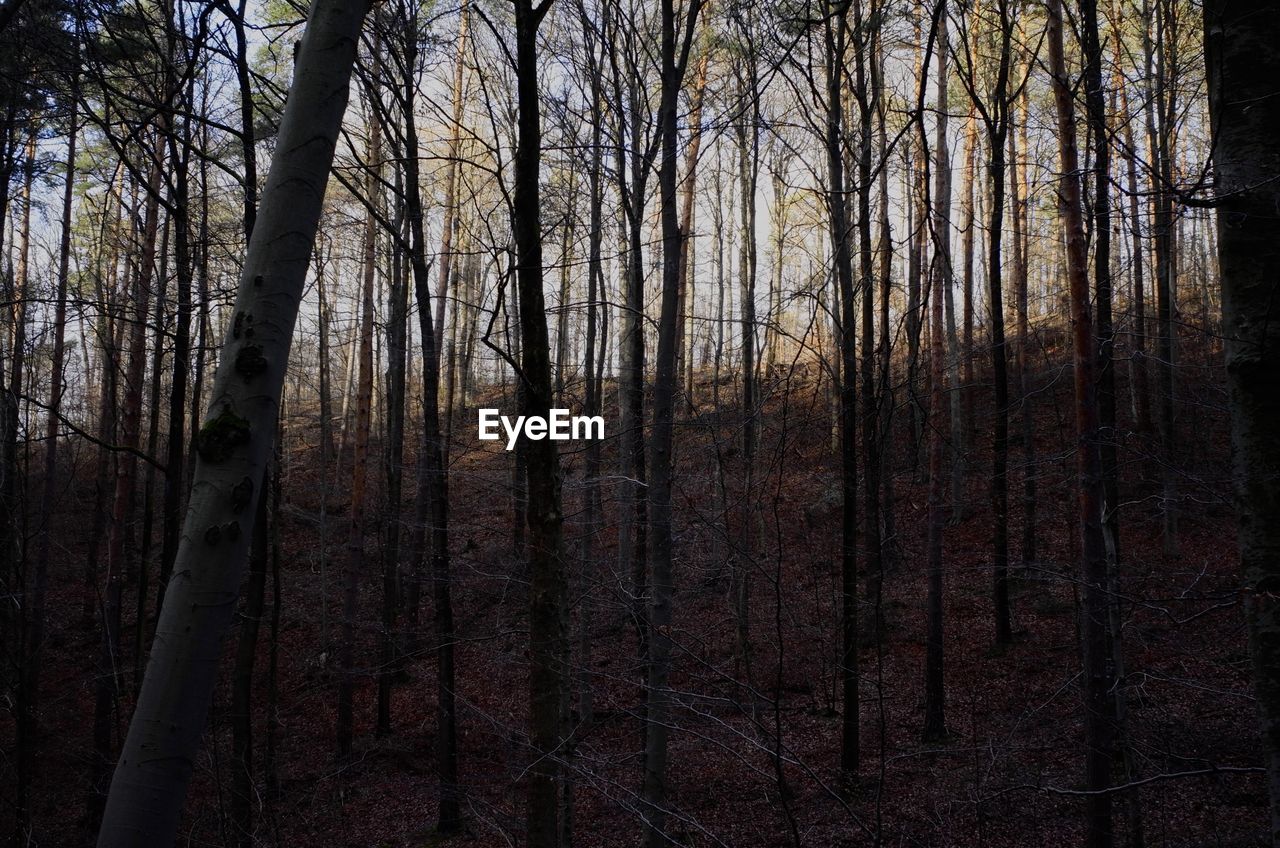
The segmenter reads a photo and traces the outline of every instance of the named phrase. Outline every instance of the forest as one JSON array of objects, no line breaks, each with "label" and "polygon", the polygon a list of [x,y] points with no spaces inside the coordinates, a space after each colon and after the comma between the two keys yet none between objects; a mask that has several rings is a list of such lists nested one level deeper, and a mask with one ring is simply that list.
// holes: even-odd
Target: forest
[{"label": "forest", "polygon": [[763,848],[767,846],[1280,846],[1280,2],[1257,0],[1,0],[0,47],[0,842],[15,846],[450,846]]}]

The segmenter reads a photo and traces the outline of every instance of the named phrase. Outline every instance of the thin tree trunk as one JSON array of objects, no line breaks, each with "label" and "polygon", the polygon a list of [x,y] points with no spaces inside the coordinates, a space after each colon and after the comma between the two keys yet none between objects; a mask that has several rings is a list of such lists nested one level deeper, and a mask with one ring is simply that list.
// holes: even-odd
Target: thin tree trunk
[{"label": "thin tree trunk", "polygon": [[437,331],[435,355],[437,362],[443,361],[444,323],[449,284],[454,262],[453,240],[457,231],[458,187],[461,177],[460,147],[464,89],[465,57],[468,39],[470,13],[468,0],[461,0],[457,49],[453,72],[451,117],[448,162],[445,187],[444,220],[441,234],[439,284],[437,294],[434,327]]},{"label": "thin tree trunk", "polygon": [[877,388],[875,314],[876,283],[872,231],[871,199],[873,190],[872,159],[876,115],[879,111],[880,90],[873,82],[877,72],[868,70],[868,65],[877,62],[869,43],[877,35],[865,31],[867,25],[878,29],[880,23],[874,12],[872,21],[863,20],[861,2],[855,4],[854,42],[856,57],[854,94],[859,108],[859,143],[857,153],[857,184],[856,201],[861,299],[861,367],[862,387],[861,434],[864,457],[864,519],[866,590],[872,612],[870,632],[877,643],[882,630],[880,593],[883,566],[880,519],[881,461],[878,429],[880,413]]},{"label": "thin tree trunk", "polygon": [[[1034,402],[1032,397],[1029,352],[1030,338],[1028,309],[1027,198],[1023,195],[1026,166],[1020,160],[1016,133],[1011,131],[1008,135],[1014,262],[1013,260],[1017,346],[1016,370],[1020,403],[1020,434],[1022,442],[1023,474],[1021,562],[1024,569],[1036,562],[1037,498],[1034,429]],[[1029,118],[1024,107],[1021,133],[1024,141]],[[1024,146],[1022,155],[1027,155]]]},{"label": "thin tree trunk", "polygon": [[1094,283],[1098,353],[1097,395],[1100,419],[1100,443],[1104,484],[1104,516],[1113,559],[1118,563],[1120,556],[1119,513],[1120,502],[1117,459],[1117,429],[1114,364],[1114,332],[1112,314],[1110,137],[1106,113],[1106,93],[1103,86],[1102,49],[1098,25],[1097,0],[1080,0],[1084,66],[1085,106],[1093,152],[1093,198]]},{"label": "thin tree trunk", "polygon": [[661,158],[659,180],[662,233],[662,287],[654,395],[654,412],[650,467],[652,475],[648,492],[651,535],[651,632],[644,777],[642,791],[647,823],[647,847],[656,848],[666,844],[666,773],[668,730],[672,707],[668,681],[671,670],[673,578],[672,488],[673,484],[674,410],[678,376],[676,369],[680,317],[678,311],[683,253],[677,194],[677,115],[678,97],[702,0],[689,0],[685,13],[682,44],[677,46],[675,0],[662,0],[661,72],[662,78],[658,125],[661,136]]},{"label": "thin tree trunk", "polygon": [[[567,588],[562,549],[561,475],[557,444],[549,439],[533,440],[522,434],[521,440],[527,442],[529,594],[529,735],[533,759],[526,777],[527,845],[531,848],[556,848],[559,836],[558,782],[562,777],[558,754],[564,731],[563,705],[568,674],[566,626]],[[550,4],[544,1],[535,10],[531,0],[515,0],[515,53],[518,118],[512,221],[516,250],[516,282],[519,289],[523,396],[521,414],[546,418],[554,401],[547,321],[544,303],[539,168],[541,141],[537,39],[539,26]]]},{"label": "thin tree trunk", "polygon": [[[337,746],[339,757],[346,760],[352,753],[354,729],[355,641],[359,611],[359,596],[366,556],[365,549],[368,467],[368,454],[371,424],[374,365],[373,359],[374,323],[374,288],[377,265],[376,213],[372,209],[366,214],[362,251],[363,266],[357,364],[356,417],[354,431],[349,525],[346,556],[343,571],[342,641],[340,647],[340,672],[337,713]],[[367,152],[366,201],[376,207],[381,193],[380,170],[382,153],[380,125],[376,118],[371,121]]]},{"label": "thin tree trunk", "polygon": [[[126,541],[137,474],[137,455],[128,451],[117,458],[108,538],[106,586],[102,608],[101,642],[98,660],[94,727],[96,792],[102,792],[111,773],[111,714],[118,694],[120,625],[125,566]],[[153,152],[154,159],[149,177],[142,248],[128,312],[129,338],[123,400],[120,416],[120,447],[135,449],[139,448],[142,408],[142,391],[146,365],[147,302],[153,284],[159,222],[160,175],[161,162],[158,152]],[[96,820],[99,802],[95,797],[93,813]]]},{"label": "thin tree trunk", "polygon": [[1052,73],[1062,178],[1059,193],[1059,205],[1066,236],[1074,357],[1079,523],[1081,535],[1081,634],[1084,680],[1085,736],[1085,761],[1087,847],[1108,848],[1113,844],[1110,785],[1114,728],[1113,674],[1108,640],[1110,604],[1104,534],[1104,494],[1096,374],[1097,351],[1090,302],[1080,169],[1077,149],[1074,98],[1067,75],[1064,51],[1061,0],[1048,0],[1048,35],[1049,69]]},{"label": "thin tree trunk", "polygon": [[840,764],[842,772],[853,776],[859,769],[858,608],[856,549],[857,545],[857,451],[856,383],[858,372],[855,301],[849,228],[846,217],[844,162],[841,147],[843,116],[842,90],[847,23],[843,15],[832,16],[829,6],[824,28],[826,60],[826,90],[825,141],[827,160],[826,201],[839,299],[840,389],[840,439],[842,508],[841,527],[841,632],[839,661],[842,701]]},{"label": "thin tree trunk", "polygon": [[46,418],[44,480],[34,571],[29,597],[29,609],[18,696],[16,820],[19,832],[24,833],[30,821],[29,794],[37,770],[36,757],[39,736],[40,684],[45,633],[45,607],[53,533],[51,524],[62,488],[58,468],[62,401],[64,392],[65,337],[76,157],[78,134],[77,114],[79,90],[79,73],[72,71],[71,92],[67,100],[70,111],[66,150],[57,285],[53,328],[54,336],[50,377],[50,396]]},{"label": "thin tree trunk", "polygon": [[1171,96],[1166,89],[1165,33],[1166,19],[1164,0],[1155,0],[1154,18],[1156,37],[1154,45],[1147,24],[1151,17],[1149,6],[1144,0],[1142,13],[1145,66],[1149,88],[1146,115],[1148,141],[1153,164],[1154,198],[1153,234],[1155,283],[1157,299],[1156,366],[1159,399],[1158,422],[1162,468],[1162,544],[1166,556],[1176,556],[1178,552],[1178,519],[1175,457],[1176,441],[1174,359],[1174,322],[1175,226],[1170,189],[1172,182],[1171,143],[1167,115],[1172,111]]},{"label": "thin tree trunk", "polygon": [[[414,108],[415,82],[406,78],[404,101],[406,202],[410,237],[409,254],[419,318],[422,352],[423,403],[415,534],[424,533],[430,520],[430,571],[433,591],[435,650],[437,666],[437,729],[435,752],[440,798],[436,828],[441,834],[454,834],[461,826],[461,809],[458,776],[458,766],[451,567],[449,545],[449,511],[448,482],[439,409],[440,371],[435,327],[432,320],[419,169],[419,149]],[[405,41],[406,66],[416,66],[418,22],[416,13],[412,14]],[[416,620],[419,579],[414,575],[408,585],[415,594],[408,608],[411,622]],[[418,569],[425,545],[421,538],[414,539],[413,568]]]},{"label": "thin tree trunk", "polygon": [[[939,0],[935,13],[938,31],[938,58],[936,150],[937,170],[932,224],[935,251],[929,290],[931,352],[929,473],[926,654],[925,667],[925,716],[922,736],[926,743],[938,743],[946,738],[944,658],[943,581],[944,485],[942,470],[945,435],[949,428],[949,411],[944,398],[945,368],[943,286],[950,286],[950,172],[947,158],[946,115],[948,68],[948,36],[946,0]],[[920,125],[922,154],[926,147],[924,127]]]},{"label": "thin tree trunk", "polygon": [[385,500],[382,599],[376,733],[381,737],[390,734],[392,721],[391,698],[392,683],[397,670],[396,647],[396,632],[400,602],[400,560],[404,446],[408,307],[406,271],[404,264],[403,236],[406,214],[404,174],[397,166],[395,230],[390,236],[396,241],[395,264],[388,289],[386,392],[386,443],[384,447]]},{"label": "thin tree trunk", "polygon": [[1002,647],[1013,641],[1008,573],[1008,437],[1009,423],[1008,356],[1005,332],[1002,253],[1006,180],[1006,154],[1009,102],[1008,92],[1013,32],[1013,23],[1008,0],[997,0],[1001,33],[996,77],[986,120],[989,161],[990,205],[988,212],[988,258],[987,273],[992,341],[991,347],[995,413],[991,491],[993,522],[993,582],[994,642]]}]

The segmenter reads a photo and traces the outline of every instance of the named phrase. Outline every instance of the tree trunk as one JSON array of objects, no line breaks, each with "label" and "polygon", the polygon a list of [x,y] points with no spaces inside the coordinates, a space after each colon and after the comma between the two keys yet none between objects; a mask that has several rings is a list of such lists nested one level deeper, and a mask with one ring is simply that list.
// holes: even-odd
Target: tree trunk
[{"label": "tree trunk", "polygon": [[[408,333],[407,275],[404,261],[403,238],[406,211],[404,176],[401,166],[397,166],[395,231],[390,235],[396,242],[396,260],[388,290],[386,392],[386,428],[384,452],[385,496],[382,603],[377,705],[377,735],[390,735],[392,722],[391,707],[392,684],[397,670],[396,633],[400,602],[400,560],[405,418],[406,368]],[[406,81],[406,87],[414,84],[411,79]]]},{"label": "tree trunk", "polygon": [[1144,0],[1142,14],[1145,63],[1149,86],[1146,108],[1147,131],[1153,171],[1153,222],[1154,268],[1157,302],[1157,337],[1158,423],[1162,469],[1162,543],[1165,556],[1176,556],[1178,552],[1178,519],[1175,457],[1176,445],[1174,350],[1174,279],[1176,264],[1174,236],[1176,224],[1170,192],[1172,177],[1170,116],[1172,112],[1172,96],[1166,89],[1165,56],[1166,0],[1156,0],[1154,13],[1156,38],[1153,44],[1147,24],[1151,17],[1148,5]]},{"label": "tree trunk", "polygon": [[857,325],[849,229],[846,217],[844,162],[841,143],[843,135],[843,72],[847,26],[846,18],[828,7],[824,27],[826,62],[825,142],[827,158],[826,204],[834,256],[834,267],[840,304],[840,439],[842,508],[841,525],[841,630],[839,662],[843,711],[841,727],[840,764],[842,772],[853,776],[859,769],[858,616],[856,556],[857,538],[857,450],[856,383],[858,375],[858,361],[855,334]]},{"label": "tree trunk", "polygon": [[167,845],[173,841],[216,679],[221,642],[234,609],[256,510],[255,484],[269,460],[287,356],[341,119],[365,5],[341,0],[316,0],[311,8],[257,224],[250,242],[227,344],[211,393],[216,405],[201,430],[192,494],[171,582],[139,699],[113,780],[98,841],[100,848],[144,844]]},{"label": "tree trunk", "polygon": [[79,75],[73,70],[68,104],[70,112],[66,151],[58,270],[54,320],[54,336],[50,377],[50,396],[46,418],[44,480],[34,571],[29,597],[29,609],[17,702],[17,785],[16,817],[19,831],[24,833],[30,819],[27,799],[36,773],[36,756],[39,731],[40,678],[45,629],[45,606],[53,534],[51,524],[61,489],[58,479],[61,404],[64,392],[65,337],[76,154],[79,128],[77,122]]},{"label": "tree trunk", "polygon": [[[559,811],[557,781],[562,778],[558,752],[564,733],[563,706],[568,674],[566,630],[567,589],[562,550],[561,478],[557,444],[548,438],[534,440],[523,434],[521,440],[527,442],[529,595],[529,735],[533,760],[527,771],[527,836],[529,848],[556,848],[559,837]],[[545,0],[535,9],[531,0],[515,0],[515,55],[518,110],[518,136],[515,163],[512,227],[516,249],[516,283],[519,290],[523,397],[521,414],[546,418],[554,400],[546,313],[544,304],[539,169],[541,141],[537,43],[538,28],[550,4]]]},{"label": "tree trunk", "polygon": [[[418,311],[422,351],[423,403],[415,534],[424,533],[430,521],[430,571],[433,593],[437,690],[436,767],[440,798],[436,830],[444,835],[456,832],[461,826],[458,771],[452,595],[449,543],[449,498],[439,408],[440,373],[436,332],[431,316],[429,286],[419,168],[419,150],[414,107],[415,81],[405,80],[405,187],[410,238],[409,253]],[[416,67],[418,20],[414,14],[405,41],[407,67]],[[425,540],[414,541],[413,569],[419,568]],[[412,622],[416,618],[417,596],[408,607]],[[421,581],[412,577],[408,585],[415,594]]]},{"label": "tree trunk", "polygon": [[990,205],[988,212],[988,261],[987,274],[992,340],[991,349],[995,414],[991,489],[990,493],[993,517],[993,599],[995,644],[1002,646],[1013,643],[1008,576],[1008,433],[1009,425],[1008,356],[1005,332],[1002,252],[1006,178],[1006,149],[1008,129],[1008,86],[1011,63],[1011,51],[1014,25],[1007,0],[999,0],[997,4],[1001,31],[998,64],[986,120],[989,161]]},{"label": "tree trunk", "polygon": [[[101,640],[96,673],[94,730],[96,791],[101,792],[111,771],[111,715],[118,693],[120,656],[119,649],[126,548],[137,474],[137,455],[129,451],[117,457],[108,535],[106,584],[101,617]],[[135,451],[139,447],[142,409],[142,388],[146,365],[147,304],[153,281],[159,223],[160,163],[156,160],[149,176],[142,248],[128,310],[129,339],[120,422],[119,445]]]},{"label": "tree trunk", "polygon": [[667,742],[672,700],[667,681],[671,672],[673,579],[672,570],[673,548],[672,511],[674,407],[678,378],[676,367],[680,317],[678,311],[683,253],[677,194],[677,102],[701,0],[688,0],[682,43],[677,48],[674,0],[662,0],[661,71],[662,75],[659,129],[661,136],[661,159],[659,180],[662,233],[662,288],[654,396],[654,412],[650,467],[652,475],[648,492],[651,546],[651,632],[644,778],[642,790],[649,848],[665,845]]},{"label": "tree trunk", "polygon": [[1114,705],[1111,692],[1114,681],[1108,642],[1109,604],[1103,513],[1104,496],[1096,376],[1097,352],[1090,306],[1085,232],[1073,93],[1068,79],[1064,51],[1061,0],[1048,0],[1048,35],[1049,69],[1052,74],[1062,179],[1059,191],[1059,206],[1065,228],[1074,354],[1075,413],[1077,444],[1077,471],[1079,483],[1078,522],[1081,534],[1081,608],[1080,629],[1083,659],[1085,724],[1085,762],[1087,847],[1110,848],[1113,842],[1111,813],[1110,776],[1113,755]]},{"label": "tree trunk", "polygon": [[464,91],[465,57],[467,47],[470,14],[468,0],[461,0],[457,50],[453,72],[449,156],[446,177],[444,207],[444,220],[441,234],[439,283],[437,295],[434,328],[437,332],[435,355],[437,362],[443,361],[444,323],[450,276],[453,272],[454,252],[452,248],[457,229],[458,186],[461,173],[460,148]]},{"label": "tree trunk", "polygon": [[[354,731],[355,642],[359,612],[359,596],[366,556],[365,547],[369,445],[373,395],[374,288],[377,266],[377,224],[375,211],[371,208],[367,213],[364,228],[362,252],[363,267],[357,361],[356,415],[354,428],[349,527],[343,577],[342,639],[340,649],[340,673],[337,712],[337,745],[339,757],[345,759],[351,756]],[[372,117],[367,152],[366,202],[376,209],[381,193],[380,166],[382,157],[380,123]]]},{"label": "tree trunk", "polygon": [[[1034,411],[1031,384],[1029,352],[1030,338],[1028,307],[1028,269],[1027,212],[1028,198],[1024,196],[1024,179],[1027,168],[1020,160],[1016,133],[1011,131],[1008,136],[1013,237],[1013,263],[1017,343],[1016,369],[1020,402],[1020,434],[1022,442],[1023,476],[1021,562],[1024,569],[1036,562],[1037,496],[1034,431]],[[1024,107],[1021,135],[1025,141],[1028,116]],[[1022,155],[1027,155],[1024,145]]]},{"label": "tree trunk", "polygon": [[1100,419],[1100,444],[1104,485],[1104,517],[1113,558],[1117,562],[1120,556],[1119,513],[1120,502],[1117,459],[1117,431],[1114,365],[1114,332],[1112,314],[1110,137],[1106,113],[1106,93],[1103,87],[1102,49],[1098,25],[1097,0],[1080,0],[1084,61],[1085,106],[1093,152],[1093,199],[1094,281],[1098,353],[1097,393]]},{"label": "tree trunk", "polygon": [[[925,711],[922,737],[926,743],[938,743],[946,739],[945,702],[943,597],[943,543],[945,504],[943,473],[943,441],[949,429],[949,410],[944,398],[945,369],[943,286],[950,286],[951,273],[949,208],[950,204],[950,173],[946,155],[947,143],[945,130],[948,66],[948,36],[946,0],[939,0],[935,11],[938,36],[938,120],[935,154],[938,158],[932,228],[935,252],[928,295],[931,319],[930,387],[927,593],[926,610]],[[922,153],[927,150],[922,122],[920,128]]]},{"label": "tree trunk", "polygon": [[1236,501],[1245,605],[1270,796],[1269,844],[1280,847],[1280,591],[1280,439],[1275,432],[1280,415],[1280,306],[1273,293],[1280,273],[1280,187],[1273,177],[1280,171],[1280,112],[1273,104],[1261,105],[1274,96],[1280,69],[1280,7],[1274,2],[1248,5],[1212,0],[1205,5],[1206,58],[1218,201],[1218,260],[1221,277],[1223,325],[1232,417]]},{"label": "tree trunk", "polygon": [[879,110],[880,89],[873,81],[877,72],[868,70],[868,65],[877,61],[869,44],[878,34],[865,31],[868,26],[878,28],[881,24],[874,12],[871,22],[862,19],[862,7],[860,3],[855,5],[854,43],[856,55],[854,95],[859,109],[859,143],[857,153],[858,188],[856,193],[860,288],[861,292],[861,372],[862,384],[861,435],[864,458],[864,518],[866,589],[872,611],[870,631],[874,640],[879,641],[882,628],[880,594],[883,567],[881,545],[880,508],[881,470],[879,426],[880,413],[877,388],[875,314],[876,284],[872,229],[871,199],[874,186],[872,163],[875,118]]}]

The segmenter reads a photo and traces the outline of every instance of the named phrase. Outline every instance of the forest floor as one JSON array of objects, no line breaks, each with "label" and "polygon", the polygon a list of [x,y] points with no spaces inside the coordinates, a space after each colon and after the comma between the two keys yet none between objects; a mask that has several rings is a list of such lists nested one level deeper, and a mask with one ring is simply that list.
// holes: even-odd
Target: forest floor
[{"label": "forest floor", "polygon": [[[733,381],[720,385],[722,409],[688,414],[677,426],[675,664],[669,777],[673,835],[689,846],[1050,846],[1081,843],[1083,731],[1078,675],[1074,447],[1069,357],[1047,344],[1034,377],[1035,464],[1026,466],[1014,406],[1010,485],[1015,645],[992,647],[989,385],[974,387],[976,428],[961,508],[944,535],[947,742],[922,744],[927,483],[913,467],[901,391],[896,430],[893,561],[884,578],[882,641],[865,639],[861,656],[861,771],[853,781],[839,775],[840,708],[836,670],[839,588],[839,482],[827,388],[812,366],[791,368],[764,382],[760,444],[747,500]],[[434,836],[435,668],[430,650],[409,659],[407,679],[394,688],[392,735],[373,735],[383,525],[370,532],[362,601],[356,756],[347,764],[334,757],[340,578],[347,536],[345,466],[321,479],[313,418],[287,421],[280,543],[278,798],[260,782],[258,844],[333,846],[515,845],[521,840],[526,686],[524,566],[513,548],[510,453],[475,438],[473,409],[455,417],[450,480],[461,772],[466,830],[446,840]],[[1114,780],[1142,784],[1115,796],[1117,825],[1130,845],[1138,818],[1146,846],[1263,845],[1266,803],[1262,775],[1216,769],[1260,766],[1237,577],[1225,407],[1216,354],[1189,350],[1180,369],[1179,555],[1161,554],[1160,468],[1152,436],[1133,433],[1125,368],[1121,369],[1122,477],[1120,598],[1132,773],[1117,760]],[[621,494],[616,477],[602,480],[606,528],[593,564],[581,560],[584,455],[570,444],[564,454],[566,535],[573,585],[575,646],[585,613],[588,657],[574,653],[593,698],[594,722],[575,735],[574,846],[635,846],[643,832],[637,807],[642,729],[636,631],[626,609],[630,577],[618,573],[615,532]],[[41,845],[74,845],[86,840],[81,815],[90,791],[96,629],[80,623],[83,560],[93,502],[93,452],[75,447],[77,475],[53,520],[65,557],[53,574],[37,826]],[[188,804],[180,845],[229,845],[229,658]],[[738,569],[749,575],[750,663],[736,659],[737,628],[728,589]],[[270,629],[263,624],[256,673],[256,763],[263,765]],[[1037,482],[1036,558],[1022,562],[1023,482],[1029,472]],[[123,735],[132,698],[134,650],[124,655],[126,691],[114,726]],[[403,523],[413,520],[415,436],[410,438]],[[616,417],[607,414],[606,470],[616,466]],[[694,395],[701,409],[712,410],[710,376],[702,373]],[[126,633],[133,633],[135,583],[126,594]],[[9,752],[13,728],[7,718],[0,733]],[[724,464],[724,492],[719,493],[717,455]],[[432,620],[428,591],[421,621]]]}]

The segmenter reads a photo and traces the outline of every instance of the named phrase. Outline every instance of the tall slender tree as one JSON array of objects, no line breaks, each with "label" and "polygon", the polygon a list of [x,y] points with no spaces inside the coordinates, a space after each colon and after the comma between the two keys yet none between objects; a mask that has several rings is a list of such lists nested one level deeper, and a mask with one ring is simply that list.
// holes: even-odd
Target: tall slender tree
[{"label": "tall slender tree", "polygon": [[1113,843],[1112,801],[1110,792],[1114,729],[1113,672],[1109,647],[1109,613],[1108,574],[1103,527],[1105,495],[1101,451],[1101,425],[1096,381],[1097,355],[1095,328],[1091,314],[1083,204],[1074,97],[1066,66],[1061,0],[1048,0],[1047,48],[1054,98],[1061,173],[1059,207],[1065,232],[1074,360],[1075,422],[1077,440],[1078,512],[1081,593],[1080,634],[1084,681],[1082,687],[1085,712],[1086,844],[1090,848],[1109,848]]}]

